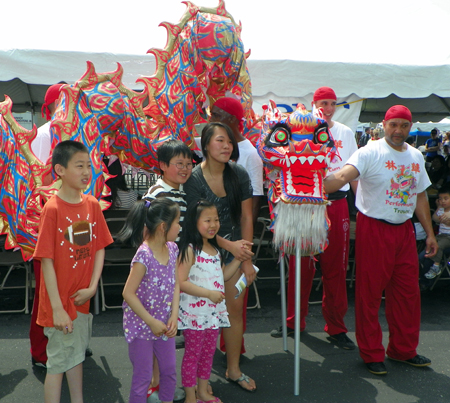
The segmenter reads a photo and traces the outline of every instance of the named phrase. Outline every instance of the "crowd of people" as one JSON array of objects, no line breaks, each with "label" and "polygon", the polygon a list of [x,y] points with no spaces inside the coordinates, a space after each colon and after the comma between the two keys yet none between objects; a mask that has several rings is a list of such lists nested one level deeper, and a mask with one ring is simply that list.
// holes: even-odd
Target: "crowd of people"
[{"label": "crowd of people", "polygon": [[[212,106],[210,122],[203,128],[200,142],[203,160],[194,167],[191,150],[182,142],[173,139],[164,143],[157,150],[161,177],[140,200],[133,199],[125,224],[118,236],[118,240],[137,248],[123,292],[123,328],[133,369],[129,401],[145,403],[148,397],[164,402],[185,399],[185,403],[222,402],[214,393],[209,382],[216,345],[221,336],[220,347],[226,354],[226,379],[247,392],[256,392],[256,381],[240,370],[240,356],[245,353],[244,340],[246,317],[247,291],[236,297],[236,282],[243,273],[249,286],[257,277],[252,261],[253,229],[263,194],[263,166],[255,148],[242,134],[244,113],[240,102],[233,98],[222,98]],[[332,159],[324,185],[329,197],[327,213],[331,223],[328,248],[318,257],[323,279],[322,311],[330,341],[345,350],[358,350],[370,373],[386,375],[385,357],[417,367],[429,366],[432,361],[417,353],[420,321],[419,265],[411,217],[414,213],[426,233],[426,256],[437,261],[439,248],[433,230],[426,190],[431,184],[422,154],[406,142],[412,125],[411,111],[398,104],[388,110],[383,121],[384,138],[378,129],[367,131],[367,138],[357,144],[352,129],[334,120],[337,98],[332,88],[322,86],[314,93],[313,106],[322,110],[332,136],[339,145],[339,158]],[[47,367],[44,389],[46,402],[59,402],[63,375],[67,376],[72,402],[82,402],[82,364],[89,349],[92,316],[89,312],[89,300],[96,293],[106,248],[112,241],[99,205],[93,197],[82,194],[90,178],[89,152],[82,144],[70,140],[59,143],[53,151],[52,166],[63,185],[43,208],[34,259],[42,265],[42,276],[30,332],[33,362]],[[350,222],[347,198],[351,187],[355,195],[358,212],[356,231],[356,254],[357,276],[355,302],[356,324],[356,343],[348,337],[344,319],[348,306],[346,287]],[[316,258],[302,257],[300,324],[305,331],[309,297],[315,272]],[[295,259],[290,258],[289,267],[287,331],[294,332],[295,306]],[[383,345],[378,313],[384,292],[390,336],[387,350]],[[175,339],[181,330],[185,348],[181,369],[181,388],[177,389]],[[445,213],[450,207],[450,193],[442,193],[441,206]],[[275,329],[270,335],[281,338],[281,329]],[[32,342],[40,334],[39,348]],[[430,153],[437,152],[430,144]]]}]

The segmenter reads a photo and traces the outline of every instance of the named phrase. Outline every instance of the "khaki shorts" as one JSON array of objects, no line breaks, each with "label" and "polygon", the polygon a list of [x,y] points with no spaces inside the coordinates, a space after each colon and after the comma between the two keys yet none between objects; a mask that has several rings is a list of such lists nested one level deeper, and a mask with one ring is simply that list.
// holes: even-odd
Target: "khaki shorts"
[{"label": "khaki shorts", "polygon": [[88,347],[92,331],[92,314],[84,314],[77,311],[77,317],[73,322],[73,332],[65,334],[61,331],[56,330],[54,327],[44,327],[44,334],[48,337],[47,352],[47,373],[52,374],[56,374],[63,373],[73,368],[84,361],[86,348]]}]

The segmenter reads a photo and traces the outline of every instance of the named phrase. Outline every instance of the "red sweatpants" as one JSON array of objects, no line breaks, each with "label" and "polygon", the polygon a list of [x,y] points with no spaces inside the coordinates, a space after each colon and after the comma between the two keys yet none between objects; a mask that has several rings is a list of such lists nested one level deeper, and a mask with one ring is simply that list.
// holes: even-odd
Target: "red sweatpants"
[{"label": "red sweatpants", "polygon": [[43,327],[39,326],[36,322],[38,313],[39,297],[39,293],[41,276],[41,265],[40,261],[33,260],[33,269],[35,277],[35,290],[34,299],[31,318],[31,322],[30,327],[29,336],[31,347],[31,355],[35,361],[41,363],[46,364],[47,360],[46,348],[48,340],[44,334]]},{"label": "red sweatpants", "polygon": [[356,279],[355,311],[356,317],[356,337],[360,354],[364,362],[383,362],[385,358],[385,350],[382,344],[382,332],[378,316],[383,293],[385,293],[385,313],[389,329],[389,343],[386,353],[389,357],[400,360],[406,360],[414,357],[419,340],[420,320],[420,295],[418,279],[418,258],[416,250],[415,233],[410,219],[401,225],[391,225],[358,213],[355,239]]},{"label": "red sweatpants", "polygon": [[[326,323],[324,329],[330,336],[348,331],[343,320],[348,307],[346,281],[349,249],[349,236],[350,224],[347,200],[343,199],[333,201],[327,207],[327,213],[331,223],[328,235],[329,246],[319,257],[322,274],[323,288],[322,313]],[[308,312],[308,303],[315,271],[313,260],[308,257],[301,260],[301,331],[306,327],[305,318]],[[295,313],[295,258],[289,260],[288,302],[287,315],[287,326],[293,328]]]}]

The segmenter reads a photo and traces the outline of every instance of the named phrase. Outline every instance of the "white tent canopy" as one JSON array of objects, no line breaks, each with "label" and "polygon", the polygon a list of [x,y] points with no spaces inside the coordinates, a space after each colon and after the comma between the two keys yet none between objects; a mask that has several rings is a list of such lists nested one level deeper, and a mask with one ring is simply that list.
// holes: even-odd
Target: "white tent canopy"
[{"label": "white tent canopy", "polygon": [[[320,62],[283,60],[247,60],[251,77],[255,111],[271,98],[288,109],[301,102],[310,107],[313,92],[320,86],[331,86],[338,96],[338,102],[349,102],[351,110],[356,111],[350,121],[337,115],[335,120],[344,121],[356,130],[357,120],[363,121],[380,122],[389,107],[400,102],[412,110],[414,121],[438,121],[450,115],[450,65],[425,66]],[[61,81],[73,83],[81,77],[86,70],[86,61],[92,61],[98,74],[116,70],[118,62],[124,69],[123,82],[127,87],[140,91],[143,87],[135,82],[141,76],[151,76],[155,71],[155,63],[153,55],[128,55],[124,54],[69,52],[40,50],[11,50],[0,52],[0,101],[4,100],[1,94],[7,94],[14,102],[14,112],[34,111],[39,112],[48,86]]]}]

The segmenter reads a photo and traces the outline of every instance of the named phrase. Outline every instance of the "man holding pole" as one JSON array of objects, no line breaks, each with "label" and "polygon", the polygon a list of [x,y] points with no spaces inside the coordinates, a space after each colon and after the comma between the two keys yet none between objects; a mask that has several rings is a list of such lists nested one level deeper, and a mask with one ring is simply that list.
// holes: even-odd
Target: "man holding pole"
[{"label": "man holding pole", "polygon": [[[355,300],[356,336],[361,356],[371,374],[384,375],[387,371],[384,361],[385,353],[390,359],[418,367],[423,367],[432,364],[429,359],[416,353],[419,340],[420,320],[420,294],[418,280],[418,260],[413,225],[410,219],[415,212],[426,233],[426,256],[435,256],[438,247],[432,227],[426,188],[431,184],[424,166],[422,153],[405,143],[412,126],[412,114],[404,105],[395,105],[387,111],[383,122],[385,137],[370,146],[359,149],[340,171],[327,177],[324,182],[326,193],[332,193],[351,181],[359,179],[356,203],[358,210],[356,233],[356,256],[357,275]],[[385,295],[385,311],[389,329],[389,342],[386,353],[382,341],[382,332],[378,317],[383,291]]]}]

